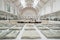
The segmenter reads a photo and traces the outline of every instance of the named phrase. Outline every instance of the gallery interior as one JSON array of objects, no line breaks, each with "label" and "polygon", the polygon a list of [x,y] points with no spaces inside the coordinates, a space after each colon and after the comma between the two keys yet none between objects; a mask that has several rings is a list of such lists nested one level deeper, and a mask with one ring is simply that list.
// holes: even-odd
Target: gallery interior
[{"label": "gallery interior", "polygon": [[60,0],[0,0],[0,40],[60,40]]}]

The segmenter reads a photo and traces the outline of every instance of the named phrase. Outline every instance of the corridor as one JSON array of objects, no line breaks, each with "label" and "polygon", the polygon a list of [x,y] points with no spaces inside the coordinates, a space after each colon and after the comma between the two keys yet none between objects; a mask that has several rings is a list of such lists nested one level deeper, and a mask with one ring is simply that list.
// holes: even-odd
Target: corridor
[{"label": "corridor", "polygon": [[60,0],[0,0],[0,40],[60,40]]}]

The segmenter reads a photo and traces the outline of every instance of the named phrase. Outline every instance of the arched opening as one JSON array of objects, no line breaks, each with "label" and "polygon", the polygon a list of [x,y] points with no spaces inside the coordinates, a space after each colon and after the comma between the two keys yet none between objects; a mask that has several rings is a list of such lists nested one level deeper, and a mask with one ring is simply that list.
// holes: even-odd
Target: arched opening
[{"label": "arched opening", "polygon": [[29,8],[31,7],[27,8],[24,8],[21,13],[21,18],[25,20],[36,20],[37,16],[37,13],[35,9],[33,8]]}]

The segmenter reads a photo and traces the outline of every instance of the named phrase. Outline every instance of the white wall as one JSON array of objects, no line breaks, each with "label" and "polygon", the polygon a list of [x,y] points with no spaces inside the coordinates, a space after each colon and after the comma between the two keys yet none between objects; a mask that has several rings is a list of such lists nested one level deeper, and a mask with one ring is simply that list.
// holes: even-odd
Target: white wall
[{"label": "white wall", "polygon": [[4,3],[3,2],[5,1],[1,0],[0,1],[0,10],[3,10],[4,12]]},{"label": "white wall", "polygon": [[56,0],[56,2],[54,2],[53,8],[53,12],[60,11],[60,0]]},{"label": "white wall", "polygon": [[47,14],[52,13],[58,11],[60,11],[60,0],[53,0],[53,7],[52,9],[51,2],[50,0],[41,10],[40,13],[41,16]]},{"label": "white wall", "polygon": [[[13,2],[6,0],[0,0],[0,10],[6,12],[17,15],[18,11],[16,10],[18,10],[16,6]],[[10,12],[7,11],[7,4],[11,5],[10,6]],[[15,12],[14,14],[14,10],[15,8]]]}]

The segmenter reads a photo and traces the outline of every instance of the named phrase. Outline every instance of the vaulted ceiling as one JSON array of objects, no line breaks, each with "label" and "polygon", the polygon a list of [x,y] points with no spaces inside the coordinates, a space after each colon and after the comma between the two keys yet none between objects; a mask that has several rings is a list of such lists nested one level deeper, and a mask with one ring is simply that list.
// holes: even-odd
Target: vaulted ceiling
[{"label": "vaulted ceiling", "polygon": [[27,8],[32,7],[38,11],[50,0],[11,0],[16,4],[17,8],[18,6],[21,11],[22,9],[27,7],[29,7]]}]

